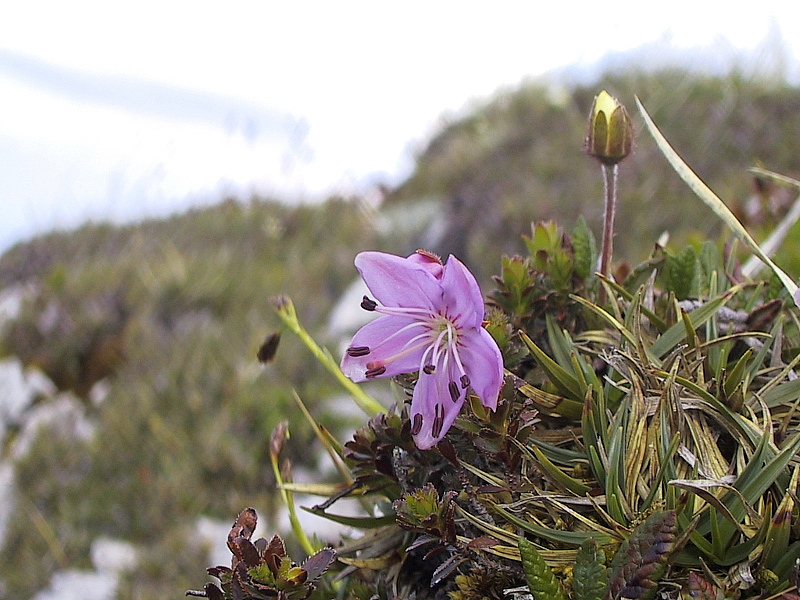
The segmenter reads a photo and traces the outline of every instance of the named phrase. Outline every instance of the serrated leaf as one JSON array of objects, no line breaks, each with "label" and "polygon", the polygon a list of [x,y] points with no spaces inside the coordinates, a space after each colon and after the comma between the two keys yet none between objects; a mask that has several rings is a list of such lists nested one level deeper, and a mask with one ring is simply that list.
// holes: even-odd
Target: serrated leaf
[{"label": "serrated leaf", "polygon": [[701,576],[693,571],[688,574],[687,585],[689,596],[694,600],[717,600],[719,590],[712,584],[707,581]]},{"label": "serrated leaf", "polygon": [[588,280],[592,276],[597,264],[598,255],[596,241],[594,235],[587,225],[583,215],[578,218],[576,226],[572,233],[572,243],[574,260],[575,273],[584,280]]},{"label": "serrated leaf", "polygon": [[634,529],[628,539],[623,542],[611,563],[608,589],[604,600],[616,600],[622,597],[640,600],[649,600],[655,596],[660,579],[665,570],[667,559],[673,548],[675,539],[674,530],[676,519],[676,511],[659,511],[651,515]]},{"label": "serrated leaf", "polygon": [[577,553],[574,569],[573,588],[575,595],[575,600],[602,600],[607,587],[609,570],[605,565],[605,553],[598,545],[594,538],[590,538],[583,543]]},{"label": "serrated leaf", "polygon": [[532,543],[522,536],[518,540],[518,546],[520,553],[524,572],[531,592],[535,600],[565,600],[561,587],[552,571],[538,552]]},{"label": "serrated leaf", "polygon": [[697,256],[696,252],[692,246],[687,246],[675,256],[668,255],[665,266],[667,283],[667,289],[673,292],[678,300],[684,300],[691,295],[694,282],[697,270]]}]

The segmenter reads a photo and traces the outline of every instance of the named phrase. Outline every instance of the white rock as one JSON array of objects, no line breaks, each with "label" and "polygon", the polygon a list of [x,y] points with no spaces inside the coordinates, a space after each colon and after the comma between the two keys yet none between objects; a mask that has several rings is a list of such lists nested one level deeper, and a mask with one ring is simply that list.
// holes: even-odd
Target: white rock
[{"label": "white rock", "polygon": [[227,538],[234,520],[226,521],[217,520],[202,516],[197,520],[196,527],[196,531],[201,543],[207,547],[208,554],[209,566],[229,566],[231,563],[231,553],[227,545]]},{"label": "white rock", "polygon": [[76,570],[63,570],[55,573],[51,579],[50,586],[36,594],[32,600],[111,600],[115,599],[118,582],[115,574],[107,572],[96,572]]},{"label": "white rock", "polygon": [[120,540],[105,537],[101,537],[94,540],[91,546],[90,553],[92,562],[96,570],[100,572],[108,572],[117,574],[134,568],[138,560],[138,553],[135,548],[131,543]]}]

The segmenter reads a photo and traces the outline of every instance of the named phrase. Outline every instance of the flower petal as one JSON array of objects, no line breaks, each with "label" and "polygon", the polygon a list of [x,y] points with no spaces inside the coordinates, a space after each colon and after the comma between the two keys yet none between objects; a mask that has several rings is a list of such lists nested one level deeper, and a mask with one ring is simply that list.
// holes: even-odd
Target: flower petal
[{"label": "flower petal", "polygon": [[492,410],[496,409],[498,398],[504,379],[504,368],[502,355],[495,341],[485,329],[481,328],[466,330],[460,333],[460,345],[459,354],[466,373],[470,380],[470,386],[481,400],[482,404]]},{"label": "flower petal", "polygon": [[476,328],[480,326],[485,314],[485,309],[483,297],[477,281],[470,271],[455,257],[450,255],[445,265],[442,280],[443,299],[449,316],[462,328]]},{"label": "flower petal", "polygon": [[407,260],[424,267],[438,280],[441,279],[443,271],[443,265],[440,259],[434,255],[425,251],[419,250],[417,252],[407,257]]},{"label": "flower petal", "polygon": [[[381,316],[362,327],[354,336],[341,362],[341,368],[344,374],[355,382],[367,381],[367,371],[381,364],[387,369],[376,377],[390,377],[400,374],[416,371],[420,367],[424,346],[417,342],[418,348],[409,352],[409,345],[414,346],[413,338],[426,331],[424,324],[412,318],[395,316]],[[362,355],[352,356],[349,351],[350,349],[368,348],[368,353]]]},{"label": "flower petal", "polygon": [[429,449],[438,443],[445,435],[457,417],[464,403],[467,391],[458,386],[458,396],[454,402],[449,387],[450,382],[457,383],[459,379],[455,364],[451,362],[445,372],[436,371],[432,375],[421,372],[413,392],[410,414],[412,427],[418,414],[422,420],[421,427],[414,437],[415,444],[421,449]]},{"label": "flower petal", "polygon": [[442,305],[442,292],[440,283],[429,269],[415,261],[405,258],[380,252],[362,252],[355,257],[355,264],[370,291],[381,304],[391,307],[418,308],[435,311]]}]

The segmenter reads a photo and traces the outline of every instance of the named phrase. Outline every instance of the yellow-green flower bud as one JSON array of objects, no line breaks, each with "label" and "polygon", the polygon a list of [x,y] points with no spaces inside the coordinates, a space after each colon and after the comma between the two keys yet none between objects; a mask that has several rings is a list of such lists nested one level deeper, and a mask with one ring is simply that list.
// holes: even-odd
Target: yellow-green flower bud
[{"label": "yellow-green flower bud", "polygon": [[604,90],[595,97],[589,117],[586,145],[586,152],[608,166],[617,164],[631,152],[633,145],[633,127],[629,116],[624,106],[615,98]]}]

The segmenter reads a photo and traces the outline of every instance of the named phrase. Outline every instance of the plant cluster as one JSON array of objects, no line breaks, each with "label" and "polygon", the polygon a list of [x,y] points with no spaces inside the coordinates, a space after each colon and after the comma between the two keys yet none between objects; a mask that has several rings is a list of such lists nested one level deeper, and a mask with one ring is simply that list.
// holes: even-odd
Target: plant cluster
[{"label": "plant cluster", "polygon": [[[657,244],[648,259],[632,269],[611,268],[609,243],[598,253],[593,235],[581,219],[570,234],[553,223],[534,224],[523,256],[504,257],[483,323],[503,358],[503,382],[497,398],[486,398],[468,386],[463,408],[435,446],[417,443],[418,386],[428,376],[423,400],[435,416],[455,378],[436,361],[459,340],[422,334],[396,346],[390,358],[361,343],[350,346],[352,356],[376,355],[364,368],[375,375],[396,359],[397,404],[383,413],[361,400],[371,419],[343,445],[311,420],[343,479],[339,484],[294,485],[286,468],[279,470],[281,444],[275,445],[272,458],[282,492],[291,505],[291,492],[304,491],[327,497],[310,512],[363,531],[335,547],[336,557],[310,596],[359,599],[430,598],[457,600],[504,598],[599,600],[670,598],[795,598],[800,554],[800,508],[797,504],[800,382],[795,371],[800,359],[800,324],[793,296],[798,287],[772,262],[716,196],[705,187],[671,149],[642,109],[643,116],[659,147],[679,174],[731,229],[737,240],[724,246],[708,241],[676,251]],[[771,268],[772,279],[760,280],[742,276],[739,241]],[[235,570],[244,562],[243,580],[259,576],[264,551],[248,560],[233,547]],[[344,498],[358,499],[365,512],[356,518],[336,512],[336,503]],[[387,297],[382,280],[364,276],[380,303],[365,298],[365,307],[374,311]],[[296,331],[303,331],[289,300],[276,304],[280,316]],[[228,571],[211,570],[223,580],[223,598],[262,598],[253,591],[225,591]],[[411,279],[422,288],[438,280],[441,268],[425,264],[433,278],[418,270]],[[387,340],[410,334],[403,320],[385,328]],[[590,129],[596,136],[615,133],[596,124],[603,111],[592,109]],[[333,373],[337,366],[307,335],[304,339]],[[323,550],[294,529],[309,554]],[[596,152],[615,147],[595,140],[590,153],[608,165]],[[615,187],[606,185],[606,205],[614,204]],[[434,305],[431,315],[451,313]],[[399,308],[418,310],[417,302]],[[628,118],[615,121],[630,128]]]}]

